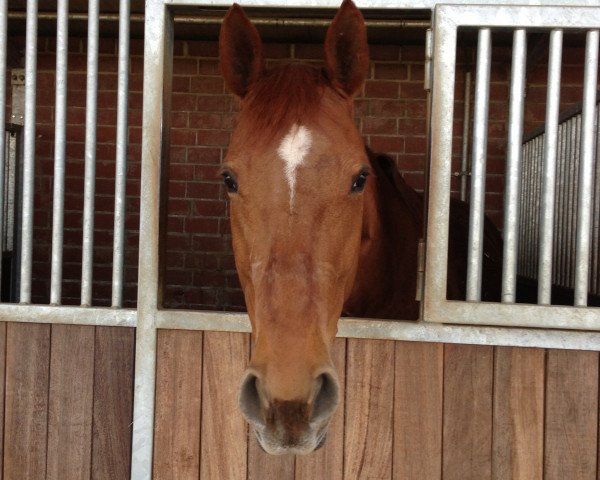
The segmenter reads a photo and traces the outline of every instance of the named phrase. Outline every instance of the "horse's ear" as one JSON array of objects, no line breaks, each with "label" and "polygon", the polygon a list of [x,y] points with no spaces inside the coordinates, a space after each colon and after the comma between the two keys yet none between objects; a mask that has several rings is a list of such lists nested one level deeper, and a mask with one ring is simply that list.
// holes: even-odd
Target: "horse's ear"
[{"label": "horse's ear", "polygon": [[359,10],[351,0],[344,0],[327,32],[325,43],[325,61],[327,70],[335,85],[351,96],[357,93],[364,81],[367,74],[369,59],[366,29],[363,17]]},{"label": "horse's ear", "polygon": [[261,39],[258,32],[239,5],[235,3],[228,11],[223,21],[220,32],[219,48],[221,71],[228,87],[236,96],[243,97],[247,94],[249,88],[259,77],[264,69],[264,64]]}]

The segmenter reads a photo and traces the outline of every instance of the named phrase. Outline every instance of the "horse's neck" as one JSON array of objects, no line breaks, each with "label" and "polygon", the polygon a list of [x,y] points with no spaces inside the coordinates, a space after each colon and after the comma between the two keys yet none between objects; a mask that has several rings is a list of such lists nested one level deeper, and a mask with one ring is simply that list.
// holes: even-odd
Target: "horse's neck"
[{"label": "horse's neck", "polygon": [[[420,233],[420,224],[416,221],[404,196],[398,191],[389,178],[383,178],[386,172],[378,172],[374,179],[365,191],[362,240],[356,280],[352,292],[345,305],[344,311],[346,315],[381,318],[414,319],[418,318],[418,304],[415,300],[417,263],[417,246]],[[404,192],[415,196],[408,200],[421,201],[414,192],[403,184],[401,185],[411,191]]]}]

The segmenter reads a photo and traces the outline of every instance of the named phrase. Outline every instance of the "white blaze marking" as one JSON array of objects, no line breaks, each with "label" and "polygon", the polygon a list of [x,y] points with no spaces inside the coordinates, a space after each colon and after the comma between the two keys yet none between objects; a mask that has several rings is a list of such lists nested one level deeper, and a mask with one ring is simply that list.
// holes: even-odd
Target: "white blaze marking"
[{"label": "white blaze marking", "polygon": [[292,206],[294,197],[296,180],[296,170],[303,162],[312,144],[312,138],[311,133],[306,127],[294,124],[287,135],[283,139],[278,149],[278,153],[284,162],[284,169],[286,178],[290,188],[290,206]]}]

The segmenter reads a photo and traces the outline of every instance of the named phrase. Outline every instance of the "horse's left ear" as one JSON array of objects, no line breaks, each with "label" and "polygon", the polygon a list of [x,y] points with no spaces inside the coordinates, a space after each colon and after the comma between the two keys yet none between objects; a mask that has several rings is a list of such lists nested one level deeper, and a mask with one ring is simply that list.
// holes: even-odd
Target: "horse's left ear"
[{"label": "horse's left ear", "polygon": [[327,32],[325,43],[325,62],[328,73],[336,86],[351,96],[355,95],[362,85],[367,75],[369,59],[366,28],[362,14],[351,0],[344,0]]},{"label": "horse's left ear", "polygon": [[219,52],[221,71],[228,88],[237,96],[244,97],[252,84],[260,77],[264,70],[264,63],[261,39],[257,30],[247,17],[243,10],[238,4],[234,4],[226,14],[221,27],[219,41]]}]

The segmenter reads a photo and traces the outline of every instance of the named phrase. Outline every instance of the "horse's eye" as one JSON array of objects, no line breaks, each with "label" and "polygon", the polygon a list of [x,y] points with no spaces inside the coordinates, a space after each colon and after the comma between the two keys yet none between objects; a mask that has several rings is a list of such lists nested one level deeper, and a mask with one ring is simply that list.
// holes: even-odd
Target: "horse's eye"
[{"label": "horse's eye", "polygon": [[367,180],[368,174],[368,172],[364,171],[362,171],[355,177],[353,183],[351,187],[351,192],[354,193],[358,193],[363,191]]},{"label": "horse's eye", "polygon": [[222,173],[224,183],[229,193],[237,193],[238,189],[238,186],[236,181],[232,174],[229,172]]}]

